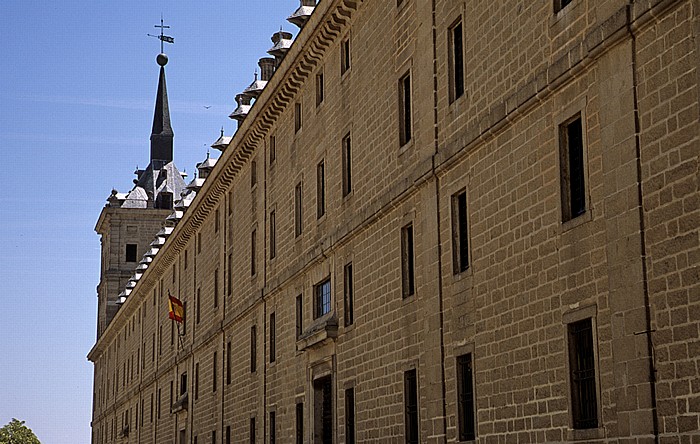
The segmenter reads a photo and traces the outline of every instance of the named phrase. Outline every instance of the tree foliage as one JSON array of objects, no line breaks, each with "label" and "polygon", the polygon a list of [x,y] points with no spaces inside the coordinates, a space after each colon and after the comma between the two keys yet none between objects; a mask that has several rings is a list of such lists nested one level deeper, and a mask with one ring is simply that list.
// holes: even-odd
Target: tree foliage
[{"label": "tree foliage", "polygon": [[29,427],[25,426],[25,421],[20,421],[14,418],[11,421],[0,429],[0,444],[40,444],[39,440]]}]

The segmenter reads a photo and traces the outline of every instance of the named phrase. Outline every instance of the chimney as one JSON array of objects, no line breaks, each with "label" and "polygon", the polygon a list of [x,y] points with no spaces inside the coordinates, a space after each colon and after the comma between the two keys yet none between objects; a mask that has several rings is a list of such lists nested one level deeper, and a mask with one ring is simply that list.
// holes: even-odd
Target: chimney
[{"label": "chimney", "polygon": [[316,6],[316,0],[301,0],[301,5],[292,15],[287,18],[287,20],[300,28],[304,26],[310,17],[314,10]]},{"label": "chimney", "polygon": [[274,34],[271,39],[273,43],[273,47],[267,51],[270,55],[274,56],[276,61],[276,66],[278,67],[291,46],[293,42],[291,33],[280,30]]},{"label": "chimney", "polygon": [[274,58],[265,57],[259,60],[258,64],[260,68],[261,78],[262,81],[269,81],[272,77],[274,73],[276,65],[276,62]]}]

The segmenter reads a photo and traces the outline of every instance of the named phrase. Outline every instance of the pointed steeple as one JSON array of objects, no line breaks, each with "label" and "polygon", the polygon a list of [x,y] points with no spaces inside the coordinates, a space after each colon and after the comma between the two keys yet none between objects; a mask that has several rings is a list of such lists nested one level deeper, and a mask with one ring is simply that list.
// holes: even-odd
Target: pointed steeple
[{"label": "pointed steeple", "polygon": [[155,169],[160,169],[161,166],[173,160],[173,140],[174,134],[171,126],[168,101],[165,74],[165,66],[168,61],[168,57],[162,53],[157,56],[157,62],[160,66],[160,72],[157,93],[153,124],[151,138],[151,151],[150,155],[151,163],[156,163],[159,165],[154,165]]}]

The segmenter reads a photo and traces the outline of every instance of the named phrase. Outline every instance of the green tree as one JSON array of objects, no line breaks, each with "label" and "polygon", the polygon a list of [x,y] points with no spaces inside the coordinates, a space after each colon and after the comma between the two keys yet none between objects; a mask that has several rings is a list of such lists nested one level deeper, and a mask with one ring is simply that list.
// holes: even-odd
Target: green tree
[{"label": "green tree", "polygon": [[25,426],[25,421],[20,421],[14,418],[9,423],[0,429],[0,444],[40,444],[39,440],[29,427]]}]

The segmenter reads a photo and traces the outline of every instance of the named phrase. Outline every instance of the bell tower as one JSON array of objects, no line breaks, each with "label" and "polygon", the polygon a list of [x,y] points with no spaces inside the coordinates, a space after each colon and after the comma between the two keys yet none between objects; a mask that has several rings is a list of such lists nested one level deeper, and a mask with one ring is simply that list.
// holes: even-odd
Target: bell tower
[{"label": "bell tower", "polygon": [[[121,306],[119,295],[127,283],[158,232],[164,226],[166,217],[172,212],[173,202],[179,198],[186,185],[184,179],[185,175],[178,170],[173,161],[173,140],[174,134],[171,125],[165,75],[165,66],[168,62],[168,57],[161,51],[156,60],[160,68],[152,130],[150,138],[150,157],[148,167],[144,170],[137,169],[133,187],[127,194],[113,190],[100,214],[95,230],[101,237],[101,265],[100,282],[97,287],[98,303],[97,337],[103,333]],[[164,41],[172,43],[172,38],[162,34],[163,25],[161,20],[161,36],[161,46]]]}]

